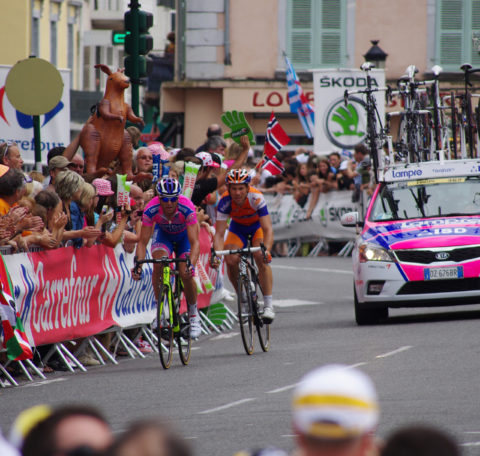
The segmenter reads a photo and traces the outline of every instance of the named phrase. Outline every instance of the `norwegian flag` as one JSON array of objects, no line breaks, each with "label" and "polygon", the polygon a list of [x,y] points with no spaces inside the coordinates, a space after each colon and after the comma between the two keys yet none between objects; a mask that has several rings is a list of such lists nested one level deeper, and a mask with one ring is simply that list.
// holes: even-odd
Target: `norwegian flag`
[{"label": "norwegian flag", "polygon": [[312,139],[314,132],[314,124],[315,120],[314,111],[303,92],[300,82],[291,63],[286,55],[285,58],[287,67],[286,71],[286,75],[288,90],[288,94],[291,112],[297,114],[307,137]]},{"label": "norwegian flag", "polygon": [[276,175],[281,174],[284,172],[284,168],[280,161],[274,157],[268,158],[270,157],[265,157],[261,165],[262,169],[264,169],[268,171],[272,174],[272,176]]},{"label": "norwegian flag", "polygon": [[277,175],[283,173],[284,169],[280,161],[275,156],[281,148],[290,142],[290,138],[279,124],[273,112],[272,113],[267,128],[264,150],[264,158],[259,167],[268,171],[273,175]]},{"label": "norwegian flag", "polygon": [[280,125],[272,111],[269,122],[267,126],[266,137],[265,141],[264,154],[269,158],[273,158],[279,150],[290,142],[290,138],[283,129]]}]

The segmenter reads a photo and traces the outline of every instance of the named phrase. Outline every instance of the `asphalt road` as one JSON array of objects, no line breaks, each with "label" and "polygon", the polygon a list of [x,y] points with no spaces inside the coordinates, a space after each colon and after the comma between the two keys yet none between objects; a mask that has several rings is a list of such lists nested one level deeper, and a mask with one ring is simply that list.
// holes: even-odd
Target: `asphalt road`
[{"label": "asphalt road", "polygon": [[272,445],[291,450],[294,446],[290,421],[290,402],[292,389],[302,375],[317,366],[328,363],[339,363],[358,367],[370,375],[377,386],[382,412],[378,435],[383,438],[400,425],[422,422],[437,425],[451,432],[462,445],[466,455],[473,455],[480,444],[480,387],[478,379],[480,352],[479,322],[480,306],[391,311],[391,317],[386,324],[368,327],[356,327],[353,313],[351,260],[346,257],[274,259],[276,319],[272,329],[272,345],[270,353],[262,353],[258,342],[253,356],[244,353],[238,329],[216,336],[202,337],[195,345],[190,365],[184,368],[176,354],[171,370],[164,372],[155,354],[143,359],[122,359],[119,365],[89,368],[88,373],[48,375],[48,381],[0,390],[0,427],[7,433],[13,420],[21,410],[38,403],[60,404],[74,400],[94,404],[104,412],[116,433],[121,433],[134,419],[155,416],[167,417],[190,441],[197,456],[232,455],[241,449]]}]

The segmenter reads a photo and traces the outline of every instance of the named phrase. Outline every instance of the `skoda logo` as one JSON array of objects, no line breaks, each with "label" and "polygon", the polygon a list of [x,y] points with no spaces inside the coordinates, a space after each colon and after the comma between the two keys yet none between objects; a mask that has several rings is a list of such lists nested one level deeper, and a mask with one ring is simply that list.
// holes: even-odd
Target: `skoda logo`
[{"label": "skoda logo", "polygon": [[450,257],[450,253],[446,252],[439,252],[435,254],[435,258],[438,260],[446,260]]}]

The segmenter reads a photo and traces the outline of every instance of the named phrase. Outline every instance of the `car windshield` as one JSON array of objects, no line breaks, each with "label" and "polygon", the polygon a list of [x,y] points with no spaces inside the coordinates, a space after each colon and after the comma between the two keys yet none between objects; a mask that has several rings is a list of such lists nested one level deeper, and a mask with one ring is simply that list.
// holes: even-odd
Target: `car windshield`
[{"label": "car windshield", "polygon": [[398,220],[446,216],[480,215],[480,177],[460,177],[456,178],[431,179],[403,182],[397,182],[383,185],[378,194],[371,211],[370,220],[375,221]]}]

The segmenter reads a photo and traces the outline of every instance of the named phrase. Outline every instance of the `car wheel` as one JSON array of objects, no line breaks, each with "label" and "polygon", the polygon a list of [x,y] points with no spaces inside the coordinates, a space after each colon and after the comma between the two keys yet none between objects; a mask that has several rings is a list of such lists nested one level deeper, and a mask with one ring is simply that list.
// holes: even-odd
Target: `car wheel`
[{"label": "car wheel", "polygon": [[356,290],[354,285],[354,301],[355,317],[357,325],[361,326],[366,325],[371,325],[379,323],[380,321],[388,318],[388,307],[381,308],[375,309],[371,309],[360,307],[357,296]]}]

